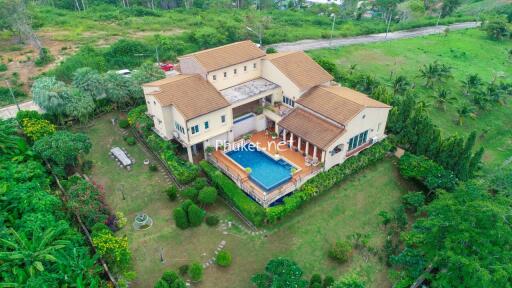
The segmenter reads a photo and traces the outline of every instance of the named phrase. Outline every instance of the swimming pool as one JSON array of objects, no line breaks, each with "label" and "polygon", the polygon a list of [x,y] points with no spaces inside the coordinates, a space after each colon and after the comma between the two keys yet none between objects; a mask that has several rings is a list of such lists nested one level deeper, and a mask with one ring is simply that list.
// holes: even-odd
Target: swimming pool
[{"label": "swimming pool", "polygon": [[260,187],[267,192],[269,192],[274,189],[283,184],[292,178],[291,173],[293,166],[283,160],[276,161],[262,151],[257,150],[255,146],[251,144],[247,144],[241,148],[227,152],[227,156],[244,168],[250,167],[251,171],[249,178]]}]

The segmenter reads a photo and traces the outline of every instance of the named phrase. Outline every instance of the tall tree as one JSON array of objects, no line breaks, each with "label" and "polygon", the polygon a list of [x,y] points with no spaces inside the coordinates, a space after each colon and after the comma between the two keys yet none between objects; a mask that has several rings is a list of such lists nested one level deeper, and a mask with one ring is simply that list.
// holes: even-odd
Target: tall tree
[{"label": "tall tree", "polygon": [[308,285],[308,281],[303,278],[303,271],[294,261],[284,258],[275,258],[268,262],[265,268],[265,273],[255,274],[251,279],[252,283],[256,285],[257,288],[306,288]]},{"label": "tall tree", "polygon": [[66,104],[66,114],[77,119],[82,123],[88,122],[89,116],[95,111],[95,105],[92,97],[88,94],[84,93],[77,89],[72,89],[68,100]]},{"label": "tall tree", "polygon": [[70,91],[68,87],[62,82],[55,79],[55,77],[41,77],[34,81],[33,85],[31,90],[34,103],[35,103],[47,112],[57,116],[60,121],[65,113],[66,103],[70,97]]},{"label": "tall tree", "polygon": [[85,68],[80,68],[76,70],[73,74],[72,85],[84,93],[89,95],[95,100],[102,99],[106,97],[106,92],[104,89],[104,84],[101,76],[97,71],[93,69],[88,67],[83,67]]}]

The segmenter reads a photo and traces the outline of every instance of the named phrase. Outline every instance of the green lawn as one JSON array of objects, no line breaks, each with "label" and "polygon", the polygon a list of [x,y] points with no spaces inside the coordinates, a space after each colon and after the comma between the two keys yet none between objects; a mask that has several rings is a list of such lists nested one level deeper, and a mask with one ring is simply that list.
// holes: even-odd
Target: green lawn
[{"label": "green lawn", "polygon": [[[125,212],[130,223],[118,233],[128,235],[138,277],[135,287],[151,287],[165,269],[177,269],[180,265],[194,261],[204,262],[212,256],[215,249],[223,239],[227,242],[226,249],[233,253],[233,265],[225,270],[212,265],[206,269],[203,282],[195,287],[251,287],[249,280],[254,273],[262,271],[267,261],[274,257],[285,256],[296,260],[306,272],[308,276],[314,273],[330,274],[337,277],[348,271],[356,270],[368,279],[369,287],[385,287],[390,285],[385,267],[374,255],[366,259],[357,252],[351,261],[344,265],[336,264],[327,258],[327,250],[330,243],[356,232],[362,232],[371,234],[371,246],[378,248],[382,246],[384,234],[377,213],[382,210],[390,210],[400,204],[399,197],[408,189],[399,180],[393,160],[387,159],[353,177],[348,181],[315,199],[277,225],[265,227],[265,234],[251,235],[237,226],[209,228],[204,224],[200,227],[183,231],[176,228],[171,216],[172,210],[179,202],[170,202],[161,191],[168,185],[162,173],[150,173],[141,162],[148,157],[139,146],[127,146],[123,141],[120,129],[112,127],[110,121],[111,115],[107,115],[93,122],[92,126],[81,130],[89,135],[94,146],[88,157],[95,162],[91,178],[105,187],[106,199],[113,210]],[[113,145],[125,147],[136,161],[133,171],[127,171],[118,167],[108,155],[108,149]],[[131,225],[136,212],[147,212],[156,223],[147,231],[134,231]],[[240,222],[223,203],[219,201],[208,212],[218,214],[222,219]],[[163,249],[165,263],[160,263],[160,249]],[[124,189],[126,200],[122,200],[120,189]]]},{"label": "green lawn", "polygon": [[[512,47],[512,41],[506,41],[498,42],[489,40],[481,30],[467,30],[463,31],[451,32],[447,37],[439,35],[371,44],[350,46],[336,49],[327,49],[312,51],[312,55],[326,57],[334,61],[345,70],[350,64],[357,64],[357,70],[371,74],[388,84],[392,75],[404,75],[416,83],[418,95],[430,103],[433,102],[432,91],[424,88],[422,79],[418,79],[418,69],[423,65],[437,60],[452,67],[454,78],[448,82],[447,86],[455,96],[461,99],[460,81],[468,74],[478,73],[485,81],[489,81],[499,74],[504,74],[507,81],[512,81],[512,61],[507,54]],[[478,111],[477,119],[467,119],[463,126],[458,126],[455,121],[456,117],[456,103],[449,105],[446,112],[431,106],[430,113],[432,118],[439,127],[448,134],[458,133],[467,134],[473,130],[480,132],[490,129],[485,136],[479,138],[479,144],[486,148],[485,161],[492,166],[501,164],[512,155],[512,130],[509,123],[512,115],[512,100],[505,105],[495,105],[488,111]]]}]

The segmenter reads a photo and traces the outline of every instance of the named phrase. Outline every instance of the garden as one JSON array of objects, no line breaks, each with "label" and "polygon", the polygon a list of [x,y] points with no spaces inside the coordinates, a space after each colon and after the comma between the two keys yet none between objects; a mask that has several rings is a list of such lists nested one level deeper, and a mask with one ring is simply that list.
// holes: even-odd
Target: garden
[{"label": "garden", "polygon": [[[190,270],[194,263],[202,265],[211,262],[204,270],[200,282],[194,282],[190,271],[181,277],[199,287],[245,287],[249,285],[252,275],[262,271],[268,261],[278,255],[295,260],[306,272],[306,278],[316,273],[337,278],[344,273],[353,272],[360,276],[369,287],[380,287],[389,285],[386,266],[380,261],[377,252],[384,243],[383,228],[379,211],[392,211],[400,205],[400,197],[411,187],[399,177],[395,160],[386,159],[356,175],[347,178],[343,184],[337,185],[306,203],[292,215],[274,224],[264,226],[255,232],[244,225],[218,196],[214,204],[200,204],[200,209],[205,209],[206,217],[214,215],[221,221],[215,225],[200,222],[179,228],[174,214],[177,209],[186,205],[189,194],[184,188],[176,198],[169,195],[169,187],[173,187],[169,178],[159,166],[157,171],[151,171],[148,165],[144,165],[144,160],[149,158],[151,163],[155,163],[151,155],[140,144],[130,145],[125,140],[129,132],[112,124],[111,118],[119,116],[111,113],[92,121],[89,126],[79,129],[91,138],[92,146],[87,158],[94,164],[90,174],[91,180],[104,189],[106,201],[112,209],[123,213],[128,222],[116,235],[127,236],[137,276],[135,283],[137,287],[145,287],[150,283],[156,283],[165,271],[183,272],[186,266]],[[338,264],[328,256],[329,247],[337,241],[352,239],[356,235],[363,235],[367,239],[367,248],[355,250],[345,264]],[[107,155],[111,146],[123,146],[136,162],[130,171],[120,167]],[[135,216],[143,211],[153,220],[152,226],[145,230],[136,231],[132,226]],[[228,267],[219,266],[215,260],[215,251],[228,251],[233,263]],[[190,208],[183,210],[188,211],[190,220]],[[218,250],[223,242],[222,249]]]}]

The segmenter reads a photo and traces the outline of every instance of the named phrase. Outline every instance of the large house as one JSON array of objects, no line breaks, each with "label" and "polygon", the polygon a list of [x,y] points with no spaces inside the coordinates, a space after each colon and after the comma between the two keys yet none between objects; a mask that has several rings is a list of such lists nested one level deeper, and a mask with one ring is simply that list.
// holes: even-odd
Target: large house
[{"label": "large house", "polygon": [[[335,83],[332,76],[303,52],[291,52],[267,54],[250,41],[243,41],[179,57],[179,75],[143,85],[149,115],[153,118],[156,132],[163,138],[169,140],[174,139],[186,147],[190,161],[207,154],[208,147],[217,148],[208,158],[234,180],[258,202],[266,207],[293,190],[320,171],[327,170],[384,138],[384,132],[390,107],[363,94]],[[236,147],[244,147],[249,141],[260,148],[257,154],[235,155]],[[287,144],[279,146],[268,145],[277,142]]]}]

